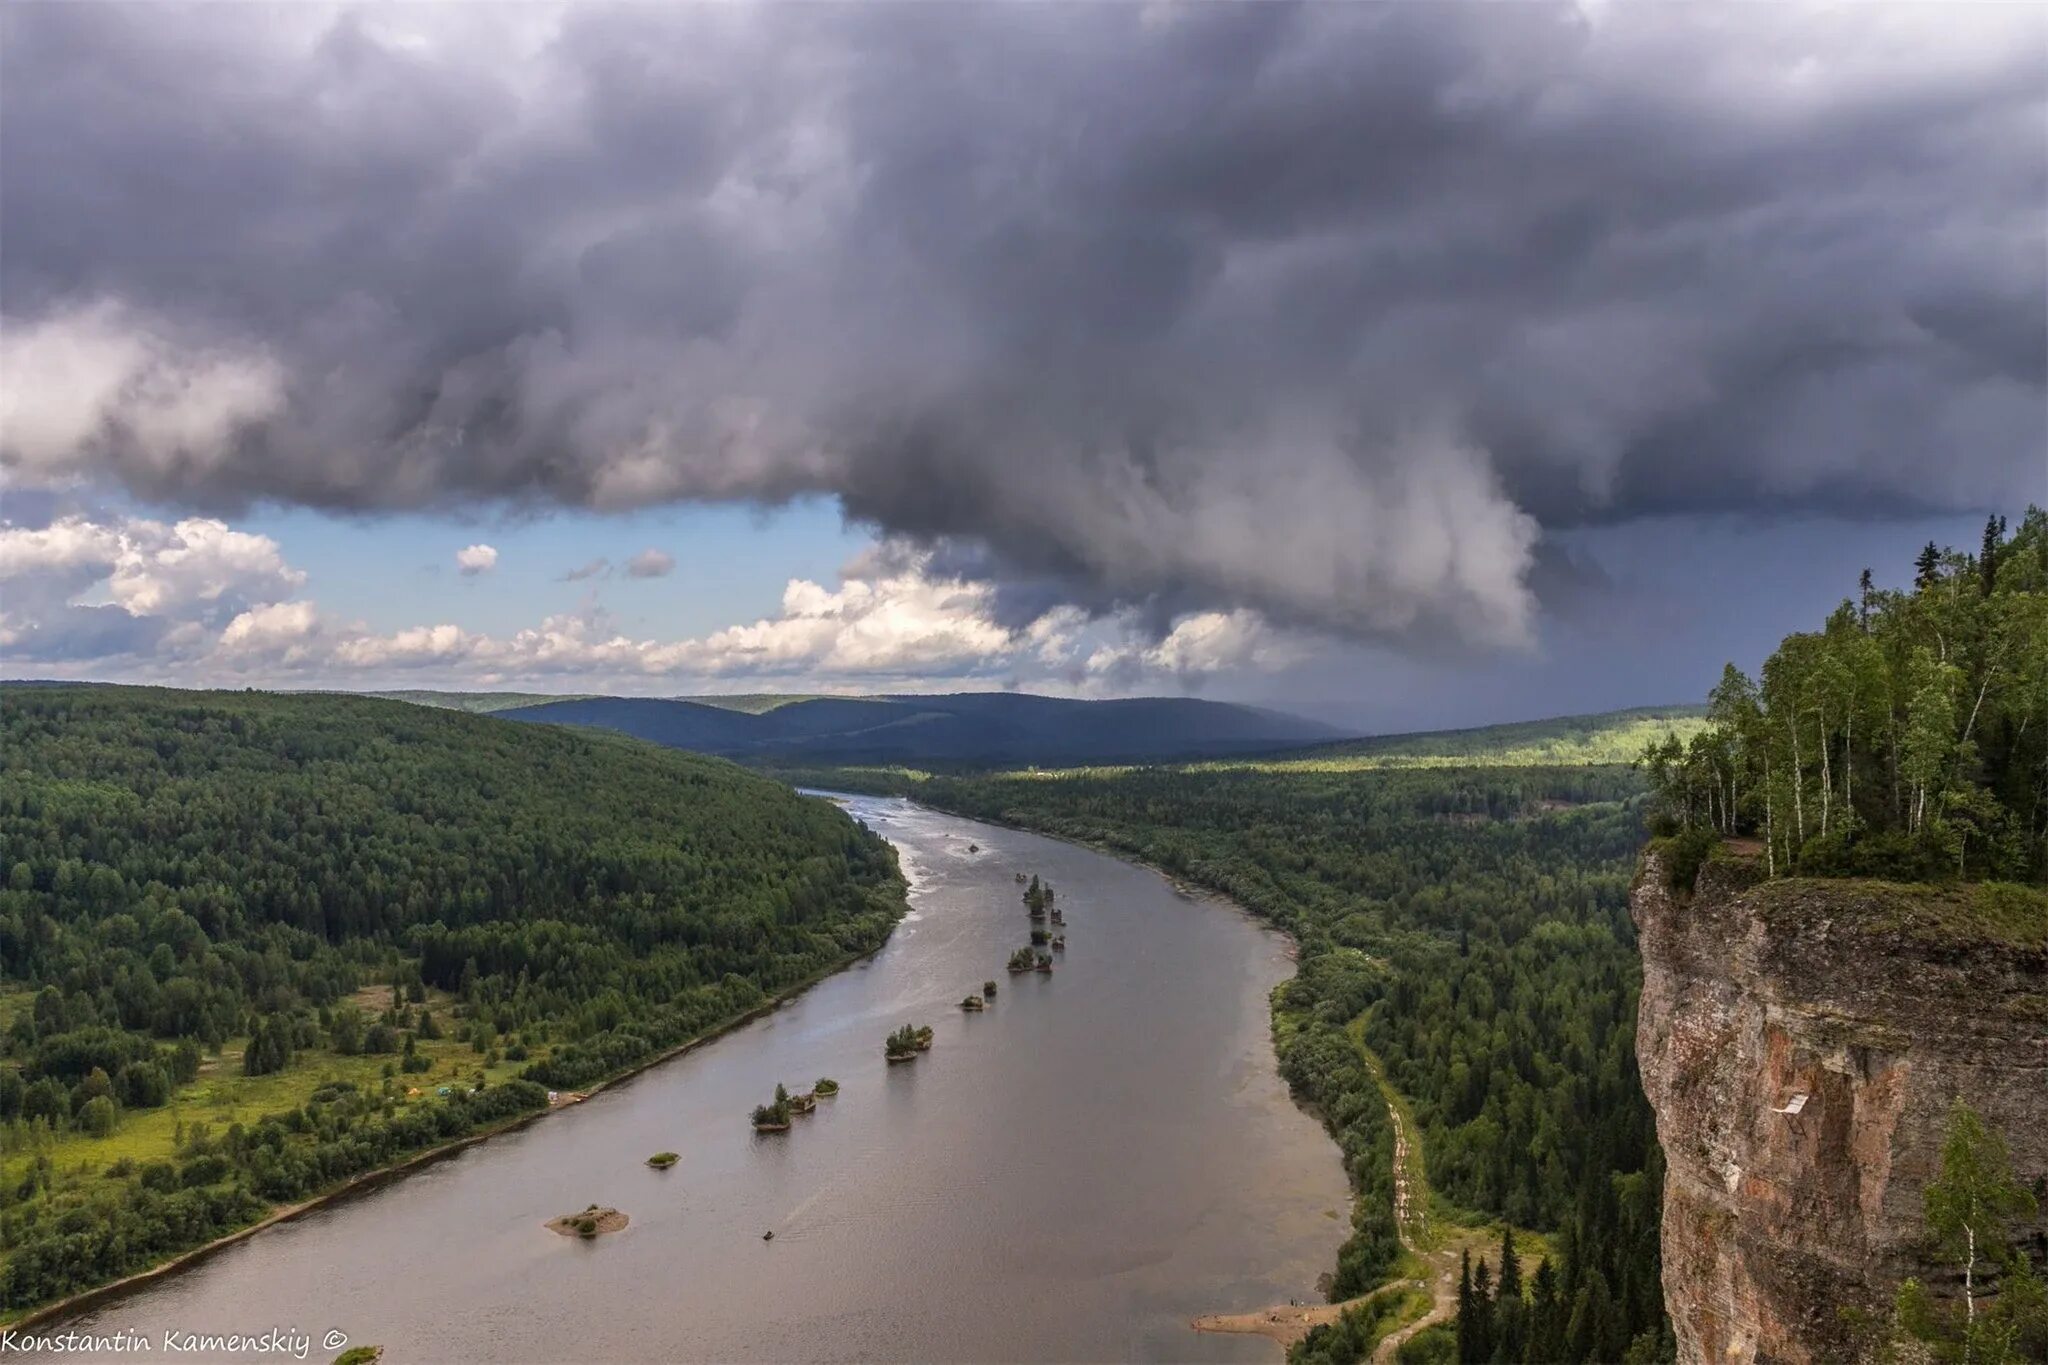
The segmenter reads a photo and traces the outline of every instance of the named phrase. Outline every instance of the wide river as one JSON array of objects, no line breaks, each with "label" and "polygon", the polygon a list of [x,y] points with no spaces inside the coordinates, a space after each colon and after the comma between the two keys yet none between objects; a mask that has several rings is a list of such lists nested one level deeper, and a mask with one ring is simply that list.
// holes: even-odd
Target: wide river
[{"label": "wide river", "polygon": [[[309,1359],[331,1360],[328,1333],[385,1346],[387,1362],[627,1361],[939,1361],[1276,1360],[1271,1342],[1193,1333],[1192,1315],[1311,1297],[1347,1231],[1348,1192],[1335,1145],[1288,1097],[1273,1064],[1266,997],[1292,970],[1285,941],[1226,903],[1183,895],[1153,872],[1071,845],[940,814],[902,801],[848,797],[846,807],[897,846],[912,884],[910,913],[881,952],[748,1026],[535,1123],[263,1232],[62,1325],[107,1334],[131,1329],[161,1351],[162,1332],[297,1329],[313,1339]],[[1038,873],[1056,886],[1070,944],[1053,975],[1007,975],[1003,962],[1029,933],[1016,873]],[[754,1135],[746,1116],[781,1081],[801,1090],[825,1074],[844,1088],[784,1136]],[[627,1230],[586,1243],[553,1235],[543,1221],[594,1202],[628,1212]],[[932,1024],[936,1046],[911,1065],[885,1065],[883,1035],[904,1022]],[[957,1002],[992,976],[1000,991],[987,1013],[964,1014]],[[643,1165],[659,1149],[683,1158],[665,1174]]]}]

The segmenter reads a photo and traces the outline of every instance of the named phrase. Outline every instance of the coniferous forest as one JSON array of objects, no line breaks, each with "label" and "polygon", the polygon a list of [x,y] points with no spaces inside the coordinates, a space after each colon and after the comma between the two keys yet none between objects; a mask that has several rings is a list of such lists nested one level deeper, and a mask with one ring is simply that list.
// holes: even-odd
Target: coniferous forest
[{"label": "coniferous forest", "polygon": [[[546,1106],[549,1090],[586,1086],[644,1062],[883,942],[902,908],[902,884],[889,846],[829,806],[729,765],[605,735],[526,726],[367,698],[12,685],[0,690],[0,1295],[0,1311],[19,1310],[139,1269],[360,1173]],[[80,1162],[80,1137],[121,1146],[184,1088],[224,1073],[278,1079],[281,1108],[180,1125],[158,1150]],[[351,1063],[358,1079],[313,1079]]]}]

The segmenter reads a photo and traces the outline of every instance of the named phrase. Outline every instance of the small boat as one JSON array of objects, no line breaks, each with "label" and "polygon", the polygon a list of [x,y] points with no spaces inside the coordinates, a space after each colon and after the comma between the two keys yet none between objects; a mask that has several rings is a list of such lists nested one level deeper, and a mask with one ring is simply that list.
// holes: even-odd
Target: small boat
[{"label": "small boat", "polygon": [[771,1229],[763,1232],[762,1240],[767,1241],[772,1241],[775,1235],[774,1231]]}]

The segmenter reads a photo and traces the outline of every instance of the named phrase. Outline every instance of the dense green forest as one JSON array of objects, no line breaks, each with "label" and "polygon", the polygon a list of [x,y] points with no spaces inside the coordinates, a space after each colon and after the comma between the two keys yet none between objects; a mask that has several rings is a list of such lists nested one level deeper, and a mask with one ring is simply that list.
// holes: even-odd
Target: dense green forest
[{"label": "dense green forest", "polygon": [[[370,1168],[544,1106],[548,1089],[587,1086],[649,1059],[884,941],[902,907],[902,884],[890,848],[832,807],[729,765],[625,740],[362,698],[9,686],[0,690],[0,1215],[0,1311],[18,1310],[145,1266]],[[278,1099],[276,1111],[250,1110],[247,1096]]]},{"label": "dense green forest", "polygon": [[2048,878],[2048,512],[2032,507],[2010,537],[2003,517],[1990,520],[1975,555],[1926,545],[1915,562],[1914,585],[1903,592],[1878,589],[1866,570],[1855,599],[1844,600],[1819,631],[1789,635],[1752,680],[1731,665],[1711,695],[1710,726],[1685,741],[1676,735],[1650,748],[1648,760],[1664,823],[1690,831],[1695,850],[1728,835],[1754,835],[1773,874],[1884,876],[1899,880]]},{"label": "dense green forest", "polygon": [[[806,781],[906,794],[943,808],[1094,843],[1221,891],[1290,932],[1300,944],[1299,972],[1275,997],[1275,1039],[1284,1076],[1336,1135],[1358,1193],[1353,1234],[1342,1250],[1332,1297],[1344,1298],[1383,1282],[1403,1264],[1393,1207],[1393,1133],[1376,1068],[1412,1106],[1442,1220],[1488,1216],[1549,1234],[1556,1258],[1541,1280],[1550,1296],[1528,1312],[1526,1331],[1559,1344],[1558,1360],[1659,1359],[1669,1350],[1659,1273],[1660,1152],[1635,1068],[1634,1036],[1639,970],[1626,896],[1646,825],[1643,777],[1625,766],[1362,769],[1214,765],[942,776],[881,769],[804,773]],[[1342,1359],[1365,1335],[1326,1332],[1305,1359]]]}]

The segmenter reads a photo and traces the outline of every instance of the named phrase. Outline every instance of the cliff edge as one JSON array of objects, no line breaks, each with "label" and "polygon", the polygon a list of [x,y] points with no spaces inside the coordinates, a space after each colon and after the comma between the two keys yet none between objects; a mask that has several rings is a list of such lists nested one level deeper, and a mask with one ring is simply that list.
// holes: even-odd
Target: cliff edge
[{"label": "cliff edge", "polygon": [[1752,862],[1723,856],[1706,862],[1690,892],[1671,888],[1667,858],[1655,846],[1646,854],[1631,896],[1644,965],[1637,1043],[1640,1068],[1668,1164],[1662,1220],[1663,1283],[1682,1363],[1826,1362],[1859,1360],[1870,1346],[1858,1324],[1887,1317],[1895,1285],[1908,1274],[1929,1275],[1920,1255],[1922,1188],[1937,1172],[1948,1107],[1960,1096],[2009,1140],[2015,1173],[2031,1186],[2048,1175],[2048,901],[2035,891],[1993,886],[1926,887],[1851,880],[1763,879]]}]

